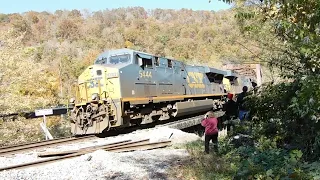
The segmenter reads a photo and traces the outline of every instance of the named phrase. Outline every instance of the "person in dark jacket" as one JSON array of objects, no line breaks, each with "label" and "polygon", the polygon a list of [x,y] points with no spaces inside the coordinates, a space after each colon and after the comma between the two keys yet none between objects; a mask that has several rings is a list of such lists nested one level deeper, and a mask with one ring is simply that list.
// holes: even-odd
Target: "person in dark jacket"
[{"label": "person in dark jacket", "polygon": [[208,111],[210,112],[207,112],[204,119],[202,120],[201,124],[204,128],[205,126],[205,151],[208,155],[209,151],[209,143],[211,140],[213,144],[214,143],[215,150],[217,153],[218,149],[218,119],[215,117],[213,112],[212,111]]},{"label": "person in dark jacket", "polygon": [[247,97],[247,93],[248,87],[246,86],[244,86],[242,90],[244,91],[238,95],[240,96],[237,97],[237,103],[239,111],[239,118],[241,121],[245,119],[248,114],[248,110],[244,105],[246,95]]},{"label": "person in dark jacket", "polygon": [[223,111],[225,111],[225,115],[227,119],[231,119],[233,117],[237,117],[237,105],[235,101],[233,99],[233,94],[229,93],[228,94],[227,96],[228,100],[224,105],[223,107]]},{"label": "person in dark jacket", "polygon": [[222,110],[225,111],[225,115],[224,116],[225,121],[224,125],[225,123],[227,127],[227,132],[228,132],[232,129],[230,129],[232,124],[231,121],[233,119],[237,118],[237,116],[238,108],[236,103],[233,99],[233,94],[228,93],[229,94],[227,96],[228,100],[224,105]]}]

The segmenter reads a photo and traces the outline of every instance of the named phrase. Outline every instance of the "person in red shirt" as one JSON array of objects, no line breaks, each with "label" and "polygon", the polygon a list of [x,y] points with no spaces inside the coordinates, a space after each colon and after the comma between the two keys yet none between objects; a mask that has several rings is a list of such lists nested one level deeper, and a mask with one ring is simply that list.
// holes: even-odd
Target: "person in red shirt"
[{"label": "person in red shirt", "polygon": [[210,140],[214,143],[215,149],[215,151],[218,151],[218,119],[215,117],[213,112],[211,111],[210,111],[206,113],[205,117],[201,122],[201,124],[204,128],[205,126],[205,151],[208,155],[209,151],[209,144]]}]

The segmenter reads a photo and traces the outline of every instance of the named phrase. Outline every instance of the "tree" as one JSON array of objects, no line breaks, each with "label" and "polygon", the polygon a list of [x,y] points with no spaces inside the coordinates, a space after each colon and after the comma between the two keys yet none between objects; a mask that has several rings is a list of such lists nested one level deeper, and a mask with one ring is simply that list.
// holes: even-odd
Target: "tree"
[{"label": "tree", "polygon": [[[278,146],[283,147],[285,143],[303,151],[305,160],[314,160],[320,151],[319,141],[320,137],[320,115],[319,111],[320,107],[320,93],[319,76],[320,68],[319,64],[320,30],[320,23],[319,19],[320,13],[320,2],[316,0],[294,0],[290,1],[274,0],[250,1],[237,1],[223,0],[226,2],[232,2],[236,4],[238,22],[242,30],[243,34],[260,39],[259,42],[269,47],[270,55],[268,59],[270,65],[279,69],[283,78],[281,83],[273,84],[269,84],[262,87],[261,92],[251,96],[248,101],[253,118],[254,116],[253,126],[257,133],[258,137],[265,136],[278,142]],[[273,41],[268,38],[275,37],[278,41]],[[267,38],[262,35],[267,33],[269,34]]]},{"label": "tree", "polygon": [[59,23],[58,27],[57,36],[58,37],[65,39],[76,39],[78,36],[79,31],[78,26],[73,20],[68,19],[64,19]]},{"label": "tree", "polygon": [[[126,47],[147,52],[158,55],[170,57],[192,63],[214,64],[218,68],[225,57],[239,61],[239,59],[251,58],[252,53],[245,50],[240,52],[241,46],[232,40],[237,39],[240,43],[249,44],[248,49],[254,49],[254,53],[259,52],[259,48],[253,48],[254,42],[239,35],[240,31],[233,17],[236,13],[233,10],[215,13],[209,11],[175,10],[156,9],[147,11],[142,8],[136,8],[123,8],[87,13],[89,15],[82,15],[80,11],[76,10],[69,11],[65,10],[58,10],[53,13],[28,12],[20,14],[13,14],[3,15],[0,31],[6,37],[0,41],[0,52],[11,57],[15,57],[22,63],[38,64],[45,73],[44,77],[53,80],[57,80],[57,86],[50,101],[46,100],[43,104],[50,104],[58,101],[65,103],[66,97],[75,95],[68,91],[70,84],[76,81],[77,77],[88,64],[93,62],[95,56],[107,49],[122,48]],[[22,44],[18,44],[23,54],[11,51],[7,47],[7,42],[15,41],[19,37],[23,37]],[[29,90],[24,92],[22,96],[30,101],[37,92]],[[36,69],[28,69],[31,74],[41,74],[35,66],[29,66]],[[21,101],[19,97],[10,94],[12,101]],[[11,111],[20,110],[20,106],[16,106],[16,109],[10,107]],[[11,90],[15,91],[21,88],[11,86]],[[46,87],[45,83],[34,87]],[[15,67],[11,66],[7,68],[13,71]],[[34,105],[26,103],[27,106],[34,107]],[[62,90],[63,97],[58,96]],[[1,80],[5,77],[0,75]]]},{"label": "tree", "polygon": [[320,54],[319,48],[320,42],[320,35],[319,37],[320,30],[319,25],[320,11],[319,13],[320,6],[320,2],[316,0],[295,0],[291,1],[273,0],[250,1],[238,0],[223,0],[224,2],[237,4],[238,14],[239,19],[247,30],[251,30],[255,28],[262,28],[255,25],[257,24],[251,24],[245,23],[254,19],[263,25],[269,26],[279,40],[283,41],[283,48],[278,50],[283,54],[276,59],[270,64],[282,69],[283,75],[287,77],[299,76],[311,74],[319,74],[320,70],[319,58]]}]

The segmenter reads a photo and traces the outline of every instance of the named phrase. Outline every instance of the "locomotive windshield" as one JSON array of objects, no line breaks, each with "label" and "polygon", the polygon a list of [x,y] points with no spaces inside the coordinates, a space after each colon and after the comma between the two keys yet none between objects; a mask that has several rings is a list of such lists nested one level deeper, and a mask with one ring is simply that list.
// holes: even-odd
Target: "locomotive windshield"
[{"label": "locomotive windshield", "polygon": [[95,62],[95,64],[112,64],[125,63],[129,63],[130,61],[130,55],[128,54],[122,54],[124,55],[120,55],[110,56],[109,59],[106,57],[102,57],[98,58]]},{"label": "locomotive windshield", "polygon": [[98,58],[95,62],[95,64],[107,64],[107,58]]},{"label": "locomotive windshield", "polygon": [[130,62],[130,56],[129,54],[125,54],[123,55],[111,56],[109,59],[109,63],[111,64],[126,63]]}]

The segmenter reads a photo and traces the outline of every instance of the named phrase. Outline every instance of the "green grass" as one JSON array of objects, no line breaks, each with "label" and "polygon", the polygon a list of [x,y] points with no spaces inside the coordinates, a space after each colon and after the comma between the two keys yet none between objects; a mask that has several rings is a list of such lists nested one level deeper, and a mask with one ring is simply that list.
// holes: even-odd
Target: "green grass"
[{"label": "green grass", "polygon": [[[170,174],[176,179],[208,180],[215,179],[219,180],[232,179],[257,179],[261,180],[268,179],[266,180],[277,179],[313,179],[317,179],[319,176],[320,168],[317,167],[319,162],[313,163],[304,162],[301,158],[302,155],[300,150],[287,151],[283,149],[274,148],[270,146],[263,149],[259,146],[257,147],[249,145],[241,146],[237,148],[233,146],[227,141],[224,139],[219,140],[219,152],[215,153],[212,146],[210,148],[210,153],[208,154],[204,153],[204,142],[201,140],[194,141],[179,147],[186,149],[190,155],[190,157],[184,161],[178,166],[173,168]],[[262,142],[260,142],[265,148],[270,142],[268,141]]]},{"label": "green grass", "polygon": [[200,140],[196,140],[198,141],[191,142],[184,145],[184,148],[190,153],[190,158],[187,160],[180,166],[173,169],[171,174],[176,178],[181,179],[195,179],[193,180],[200,179],[198,180],[217,179],[221,180],[228,179],[232,179],[233,175],[236,171],[235,167],[229,160],[228,156],[223,156],[214,152],[212,145],[210,148],[210,153],[208,154],[204,153],[204,142]]}]

